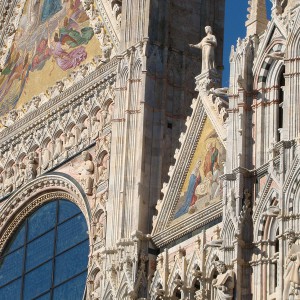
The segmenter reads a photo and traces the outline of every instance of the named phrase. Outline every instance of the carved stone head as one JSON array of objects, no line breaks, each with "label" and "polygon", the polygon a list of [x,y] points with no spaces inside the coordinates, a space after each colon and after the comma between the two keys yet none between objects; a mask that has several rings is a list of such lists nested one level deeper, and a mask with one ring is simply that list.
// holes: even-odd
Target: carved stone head
[{"label": "carved stone head", "polygon": [[89,152],[87,151],[83,151],[82,154],[82,159],[85,161],[91,160],[91,156]]},{"label": "carved stone head", "polygon": [[212,27],[211,26],[207,26],[205,27],[205,31],[208,35],[208,33],[211,34],[212,34]]},{"label": "carved stone head", "polygon": [[290,249],[292,245],[295,244],[296,240],[297,242],[297,237],[294,230],[292,229],[288,229],[286,233],[286,236],[288,243]]},{"label": "carved stone head", "polygon": [[224,274],[227,270],[225,263],[222,261],[217,261],[214,263],[218,273],[220,274]]}]

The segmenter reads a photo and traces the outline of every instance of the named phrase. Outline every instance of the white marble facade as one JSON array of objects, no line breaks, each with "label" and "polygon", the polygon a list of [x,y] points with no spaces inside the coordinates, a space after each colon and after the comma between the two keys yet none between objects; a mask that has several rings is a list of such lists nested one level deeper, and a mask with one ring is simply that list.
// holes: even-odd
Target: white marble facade
[{"label": "white marble facade", "polygon": [[[122,0],[81,0],[98,40],[101,54],[36,96],[22,108],[16,108],[1,117],[0,150],[0,251],[2,251],[20,223],[37,207],[59,196],[74,202],[82,210],[89,228],[90,249],[85,299],[131,300],[184,299],[300,299],[300,209],[298,199],[300,195],[300,113],[298,105],[300,90],[300,3],[295,0],[282,1],[273,0],[272,19],[267,21],[265,0],[250,0],[246,37],[238,39],[230,54],[230,86],[221,88],[221,78],[224,13],[224,0],[172,0],[168,1],[150,0]],[[204,208],[194,204],[189,207],[184,216],[174,217],[199,142],[208,123],[212,126],[215,140],[225,153],[219,163],[217,176],[202,174],[200,196],[205,193],[207,178],[214,184],[213,191],[218,190],[220,197],[213,201],[210,190]],[[26,0],[0,2],[0,68],[4,67]],[[217,147],[210,142],[207,152]]]}]

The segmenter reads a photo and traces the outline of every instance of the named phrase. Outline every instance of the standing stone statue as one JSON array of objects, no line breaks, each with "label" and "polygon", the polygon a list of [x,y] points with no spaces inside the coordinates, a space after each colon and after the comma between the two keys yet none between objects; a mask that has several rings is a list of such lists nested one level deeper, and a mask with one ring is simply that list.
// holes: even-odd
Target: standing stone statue
[{"label": "standing stone statue", "polygon": [[81,176],[81,183],[87,195],[92,195],[93,191],[93,186],[94,178],[93,180],[94,168],[94,164],[90,153],[86,151],[84,151],[82,152],[82,156],[83,162],[82,167],[79,173]]},{"label": "standing stone statue", "polygon": [[12,192],[13,188],[14,179],[13,174],[14,176],[12,167],[10,167],[6,170],[6,174],[4,182],[4,190],[6,194]]},{"label": "standing stone statue", "polygon": [[289,251],[286,259],[284,277],[284,281],[283,300],[299,299],[300,289],[300,275],[299,271],[300,265],[300,245],[295,244],[297,240],[297,236],[293,230],[289,230],[287,233],[288,244],[289,246]]},{"label": "standing stone statue", "polygon": [[36,158],[36,153],[34,152],[30,152],[27,157],[26,172],[26,176],[28,181],[35,179],[37,175],[37,170],[38,164]]},{"label": "standing stone statue", "polygon": [[48,148],[44,148],[42,151],[42,166],[41,166],[43,170],[46,170],[48,167],[51,160],[51,153],[49,149]]},{"label": "standing stone statue", "polygon": [[202,49],[202,73],[212,69],[215,69],[215,47],[217,46],[217,42],[216,38],[212,33],[212,28],[209,26],[205,26],[205,31],[207,35],[203,38],[201,42],[195,45],[191,44],[189,46],[194,48],[198,48]]},{"label": "standing stone statue", "polygon": [[215,264],[217,271],[219,274],[216,279],[213,280],[213,285],[216,289],[216,295],[215,299],[218,300],[224,300],[233,299],[234,279],[234,271],[232,270],[227,270],[225,263],[221,261],[216,261]]}]

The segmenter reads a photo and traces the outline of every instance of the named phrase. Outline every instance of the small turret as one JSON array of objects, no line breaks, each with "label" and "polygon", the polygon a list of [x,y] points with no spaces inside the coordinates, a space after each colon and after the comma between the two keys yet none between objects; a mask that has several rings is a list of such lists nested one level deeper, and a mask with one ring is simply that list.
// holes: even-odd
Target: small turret
[{"label": "small turret", "polygon": [[266,28],[268,23],[266,8],[266,1],[264,0],[249,0],[248,2],[249,6],[248,10],[249,14],[247,15],[248,19],[245,24],[247,29],[247,36],[252,36],[256,34],[258,35],[263,32]]}]

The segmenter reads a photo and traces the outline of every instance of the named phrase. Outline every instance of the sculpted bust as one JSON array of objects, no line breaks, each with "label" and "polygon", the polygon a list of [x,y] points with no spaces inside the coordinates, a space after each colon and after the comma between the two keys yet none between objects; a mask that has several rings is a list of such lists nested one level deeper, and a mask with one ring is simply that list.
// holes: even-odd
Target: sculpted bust
[{"label": "sculpted bust", "polygon": [[190,43],[190,47],[202,49],[202,73],[212,69],[215,69],[215,49],[217,45],[217,41],[215,36],[212,33],[212,28],[209,26],[205,26],[205,31],[207,35],[203,38],[201,42],[195,45],[191,44]]},{"label": "sculpted bust", "polygon": [[232,270],[227,270],[225,263],[221,261],[216,261],[215,264],[217,271],[219,274],[215,280],[214,278],[213,285],[216,289],[216,295],[215,300],[220,300],[233,299],[234,279],[234,271]]}]

